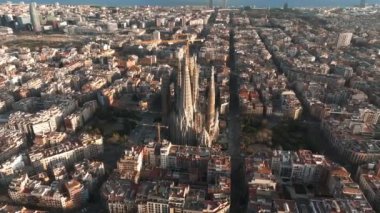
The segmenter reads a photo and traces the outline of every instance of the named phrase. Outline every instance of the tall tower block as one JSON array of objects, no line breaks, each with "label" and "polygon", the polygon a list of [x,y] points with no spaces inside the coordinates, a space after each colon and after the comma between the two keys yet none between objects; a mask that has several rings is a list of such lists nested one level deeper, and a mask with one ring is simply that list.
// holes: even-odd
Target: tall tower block
[{"label": "tall tower block", "polygon": [[209,0],[209,8],[211,8],[212,10],[213,6],[213,0]]},{"label": "tall tower block", "polygon": [[227,0],[223,0],[223,8],[227,8]]},{"label": "tall tower block", "polygon": [[39,15],[39,14],[36,7],[37,7],[37,4],[35,2],[31,2],[33,3],[30,3],[30,8],[29,6],[31,20],[33,27],[33,31],[36,32],[40,32],[42,31],[41,26]]},{"label": "tall tower block", "polygon": [[360,7],[364,8],[366,5],[366,0],[361,0],[360,3]]}]

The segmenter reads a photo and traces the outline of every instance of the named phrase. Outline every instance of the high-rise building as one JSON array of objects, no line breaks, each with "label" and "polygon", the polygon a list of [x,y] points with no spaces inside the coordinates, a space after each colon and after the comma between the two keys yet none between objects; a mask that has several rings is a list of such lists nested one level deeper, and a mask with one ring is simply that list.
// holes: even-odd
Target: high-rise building
[{"label": "high-rise building", "polygon": [[37,4],[35,2],[31,2],[33,3],[30,3],[30,9],[29,7],[31,20],[32,24],[34,33],[35,32],[41,32],[42,28],[41,30],[41,25],[40,21],[39,14],[36,7],[37,7]]},{"label": "high-rise building", "polygon": [[227,8],[227,0],[223,0],[223,8]]},{"label": "high-rise building", "polygon": [[285,10],[289,9],[289,7],[288,2],[285,2],[283,8]]},{"label": "high-rise building", "polygon": [[213,0],[209,0],[209,8],[213,8]]},{"label": "high-rise building", "polygon": [[366,0],[361,0],[360,5],[360,7],[364,8],[366,5]]}]

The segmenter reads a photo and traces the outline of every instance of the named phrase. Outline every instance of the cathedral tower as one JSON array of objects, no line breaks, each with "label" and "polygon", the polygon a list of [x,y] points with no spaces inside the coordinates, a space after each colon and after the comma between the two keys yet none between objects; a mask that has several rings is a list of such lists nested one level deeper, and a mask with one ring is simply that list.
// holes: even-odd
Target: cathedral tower
[{"label": "cathedral tower", "polygon": [[215,81],[214,77],[215,73],[214,71],[214,67],[212,67],[211,70],[211,75],[209,84],[208,99],[208,106],[206,118],[207,118],[207,130],[210,131],[212,131],[211,130],[215,124],[214,122],[215,116]]}]

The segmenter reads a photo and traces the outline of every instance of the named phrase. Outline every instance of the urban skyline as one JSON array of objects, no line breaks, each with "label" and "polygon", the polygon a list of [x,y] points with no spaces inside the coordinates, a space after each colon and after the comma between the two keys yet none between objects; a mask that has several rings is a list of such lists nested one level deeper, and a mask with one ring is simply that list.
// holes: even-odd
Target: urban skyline
[{"label": "urban skyline", "polygon": [[282,7],[261,9],[250,7],[229,8],[233,1],[204,0],[202,6],[190,7],[101,7],[81,5],[22,3],[4,3],[0,5],[0,212],[49,212],[172,213],[283,212],[296,213],[361,212],[370,213],[380,211],[380,59],[380,6],[359,0],[356,6],[344,8],[294,8],[292,1],[284,1]]},{"label": "urban skyline", "polygon": [[[163,6],[167,7],[180,6],[210,6],[210,3],[217,7],[235,7],[250,6],[254,6],[258,8],[281,8],[286,2],[292,7],[318,8],[319,7],[350,7],[363,5],[361,0],[339,0],[335,1],[323,0],[319,0],[311,2],[307,2],[300,0],[272,0],[268,1],[264,0],[235,0],[231,1],[219,0],[195,0],[187,1],[183,0],[171,1],[160,1],[146,0],[140,1],[136,0],[120,1],[115,1],[106,3],[95,0],[96,1],[84,0],[80,1],[66,0],[57,1],[51,0],[41,0],[35,1],[32,0],[28,1],[21,1],[28,4],[33,2],[37,2],[39,4],[53,4],[60,3],[66,5],[92,5],[107,6],[120,7],[143,6]],[[369,5],[374,4],[379,4],[378,0],[366,0],[365,3]],[[14,1],[13,1],[15,3],[19,3]]]}]

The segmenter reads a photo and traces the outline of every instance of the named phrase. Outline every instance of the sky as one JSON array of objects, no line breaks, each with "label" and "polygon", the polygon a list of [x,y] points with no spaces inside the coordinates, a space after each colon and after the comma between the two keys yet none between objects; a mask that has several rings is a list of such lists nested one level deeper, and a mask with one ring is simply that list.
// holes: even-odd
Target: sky
[{"label": "sky", "polygon": [[[183,5],[207,5],[209,0],[58,0],[26,0],[23,2],[28,3],[35,1],[41,4],[49,4],[53,3],[58,2],[62,4],[88,4],[95,5],[118,6],[148,5],[174,6]],[[228,5],[233,6],[254,5],[258,7],[282,7],[286,1],[287,3],[288,1],[289,7],[330,7],[343,6],[341,7],[358,5],[360,2],[360,0],[228,0]],[[366,0],[367,3],[372,4],[380,4],[380,0]],[[222,0],[214,0],[214,5],[221,4]],[[7,2],[4,0],[0,0],[0,2]],[[17,0],[12,2],[17,3]]]}]

